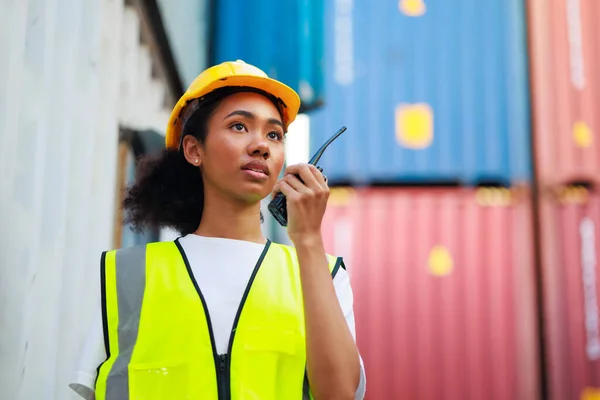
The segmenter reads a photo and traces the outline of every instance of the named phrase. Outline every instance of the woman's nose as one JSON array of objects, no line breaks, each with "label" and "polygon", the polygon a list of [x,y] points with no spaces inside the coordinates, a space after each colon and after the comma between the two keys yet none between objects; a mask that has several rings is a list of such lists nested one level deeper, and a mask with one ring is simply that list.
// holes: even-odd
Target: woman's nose
[{"label": "woman's nose", "polygon": [[255,140],[253,140],[249,147],[249,154],[256,156],[261,156],[266,159],[269,157],[269,146],[267,140],[264,138],[257,136]]}]

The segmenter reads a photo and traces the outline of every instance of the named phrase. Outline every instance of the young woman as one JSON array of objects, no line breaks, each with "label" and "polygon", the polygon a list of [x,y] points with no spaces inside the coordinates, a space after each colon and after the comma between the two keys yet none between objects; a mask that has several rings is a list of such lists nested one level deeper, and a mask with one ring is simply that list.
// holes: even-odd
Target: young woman
[{"label": "young woman", "polygon": [[[123,203],[135,227],[171,227],[183,235],[177,241],[156,243],[103,253],[101,264],[101,310],[86,342],[76,379],[70,386],[84,398],[102,400],[156,399],[273,400],[310,398],[321,399],[363,399],[365,390],[365,374],[355,342],[352,292],[342,259],[325,254],[320,229],[329,193],[325,177],[313,166],[306,164],[288,166],[282,179],[277,180],[284,163],[284,135],[299,111],[300,99],[290,87],[271,79],[255,67],[238,60],[211,67],[199,75],[174,108],[167,131],[165,152],[140,161],[137,179]],[[287,197],[288,233],[294,247],[271,243],[261,232],[260,200],[281,191]]]}]

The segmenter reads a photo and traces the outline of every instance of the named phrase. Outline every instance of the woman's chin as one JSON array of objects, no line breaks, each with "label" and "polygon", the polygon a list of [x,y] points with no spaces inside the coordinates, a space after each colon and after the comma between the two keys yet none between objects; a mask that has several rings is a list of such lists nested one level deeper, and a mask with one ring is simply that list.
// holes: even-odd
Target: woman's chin
[{"label": "woman's chin", "polygon": [[266,187],[255,187],[251,188],[246,188],[246,190],[238,192],[238,197],[248,203],[256,203],[261,201],[265,198],[269,196],[270,192]]}]

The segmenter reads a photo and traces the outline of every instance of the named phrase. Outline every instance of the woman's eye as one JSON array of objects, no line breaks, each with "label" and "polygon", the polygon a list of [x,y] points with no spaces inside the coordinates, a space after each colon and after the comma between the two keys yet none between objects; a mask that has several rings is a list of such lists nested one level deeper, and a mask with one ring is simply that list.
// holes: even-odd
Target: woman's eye
[{"label": "woman's eye", "polygon": [[270,138],[274,140],[281,140],[282,136],[280,133],[276,132],[271,132],[268,134],[269,138]]},{"label": "woman's eye", "polygon": [[235,123],[237,124],[232,125],[232,129],[233,128],[238,131],[242,131],[245,130],[245,126],[244,125],[240,123]]}]

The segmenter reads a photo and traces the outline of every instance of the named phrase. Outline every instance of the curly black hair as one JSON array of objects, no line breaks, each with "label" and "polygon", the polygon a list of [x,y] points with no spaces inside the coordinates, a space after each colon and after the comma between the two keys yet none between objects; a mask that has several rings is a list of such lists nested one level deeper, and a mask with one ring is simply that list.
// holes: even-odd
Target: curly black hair
[{"label": "curly black hair", "polygon": [[[138,161],[136,171],[136,179],[133,185],[128,189],[122,206],[126,213],[125,222],[131,225],[133,231],[140,232],[147,228],[152,229],[158,229],[166,227],[176,230],[182,235],[187,235],[196,231],[200,223],[203,211],[204,201],[203,181],[199,168],[189,163],[185,158],[181,150],[165,149],[159,153],[142,157]],[[245,90],[239,88],[216,91],[202,99],[202,104],[185,123],[182,132],[182,138],[189,134],[197,138],[200,143],[204,145],[208,132],[208,121],[226,96],[241,91],[261,92],[254,89]],[[274,102],[281,114],[281,108],[272,96],[262,92],[262,94]],[[261,213],[261,223],[263,218]]]}]

